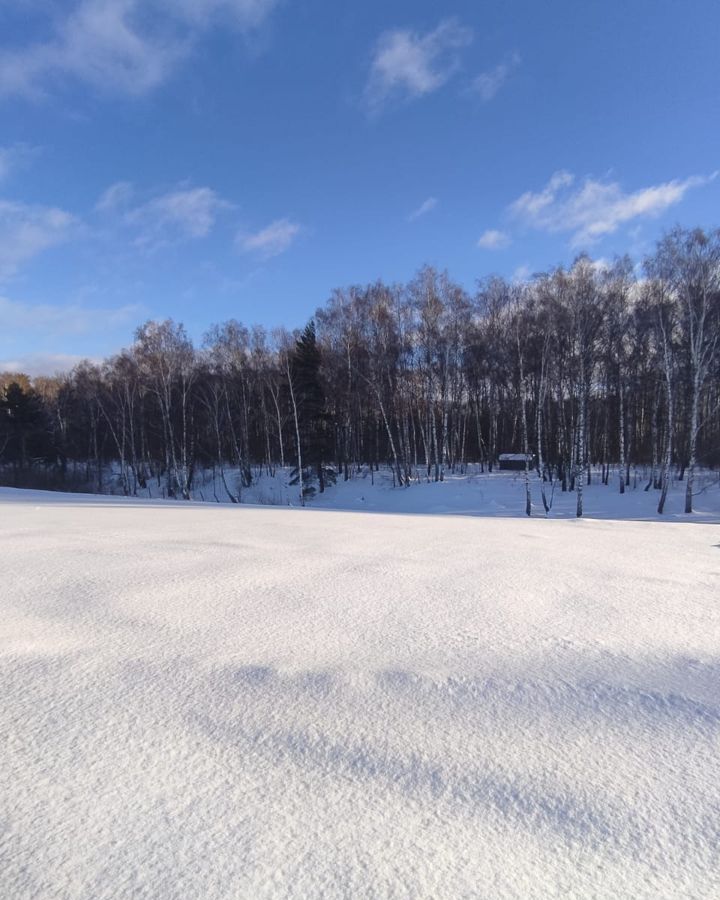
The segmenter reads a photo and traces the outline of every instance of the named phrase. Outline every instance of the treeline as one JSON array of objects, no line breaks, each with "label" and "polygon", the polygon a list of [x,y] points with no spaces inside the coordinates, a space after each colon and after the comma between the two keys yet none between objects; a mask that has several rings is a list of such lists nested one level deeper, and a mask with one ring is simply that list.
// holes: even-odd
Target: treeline
[{"label": "treeline", "polygon": [[419,479],[439,479],[476,461],[491,471],[501,452],[525,454],[528,504],[530,478],[538,480],[547,506],[550,485],[577,492],[578,515],[582,515],[582,493],[593,469],[623,492],[630,483],[631,466],[642,464],[648,473],[645,489],[658,491],[658,509],[662,511],[672,471],[686,480],[686,511],[691,511],[697,467],[720,465],[720,231],[676,230],[664,236],[638,274],[627,257],[605,266],[581,255],[570,268],[557,268],[517,284],[495,276],[481,282],[472,296],[445,274],[425,266],[407,285],[375,284],[336,290],[301,334],[246,327],[235,320],[213,327],[196,348],[181,324],[148,322],[137,330],[134,345],[99,366],[84,362],[67,375],[30,379],[22,375],[0,375],[0,464],[6,483],[32,484],[39,472],[50,473],[59,488],[79,466],[98,491],[107,490],[103,475],[113,463],[121,491],[131,496],[154,481],[166,496],[191,499],[199,470],[215,468],[229,500],[238,502],[260,467],[292,466],[301,499],[338,477],[348,478],[361,466],[390,465],[398,487]]}]

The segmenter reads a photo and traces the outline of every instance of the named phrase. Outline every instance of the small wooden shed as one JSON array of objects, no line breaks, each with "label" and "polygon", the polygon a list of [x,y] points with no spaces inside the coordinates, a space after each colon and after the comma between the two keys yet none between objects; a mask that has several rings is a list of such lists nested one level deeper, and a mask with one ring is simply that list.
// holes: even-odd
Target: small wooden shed
[{"label": "small wooden shed", "polygon": [[[498,458],[498,465],[500,470],[520,471],[525,469],[526,455],[521,453],[501,453]],[[532,467],[533,463],[532,455],[528,455],[527,459],[529,466]]]}]

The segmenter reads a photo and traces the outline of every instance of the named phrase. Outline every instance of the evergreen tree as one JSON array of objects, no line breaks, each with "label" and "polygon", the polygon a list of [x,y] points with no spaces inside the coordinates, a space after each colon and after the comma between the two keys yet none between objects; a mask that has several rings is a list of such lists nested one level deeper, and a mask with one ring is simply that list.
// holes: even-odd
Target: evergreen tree
[{"label": "evergreen tree", "polygon": [[0,402],[0,409],[2,413],[2,422],[7,444],[4,456],[24,469],[27,465],[31,453],[45,457],[48,449],[45,432],[45,418],[42,400],[32,388],[24,389],[18,382],[14,381],[8,385]]},{"label": "evergreen tree", "polygon": [[309,471],[303,476],[309,487],[305,493],[314,493],[313,479],[317,477],[318,491],[322,493],[328,480],[335,482],[335,472],[326,462],[332,453],[331,424],[327,409],[325,391],[321,375],[322,358],[316,335],[315,322],[311,319],[296,342],[291,361],[291,369],[298,410],[303,457]]}]

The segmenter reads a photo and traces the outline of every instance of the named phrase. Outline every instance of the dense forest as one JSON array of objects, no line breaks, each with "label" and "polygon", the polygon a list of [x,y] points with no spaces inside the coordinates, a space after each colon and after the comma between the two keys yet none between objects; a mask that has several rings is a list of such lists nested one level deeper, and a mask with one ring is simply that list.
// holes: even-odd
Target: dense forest
[{"label": "dense forest", "polygon": [[501,452],[516,452],[526,456],[526,479],[576,492],[578,515],[582,515],[583,485],[595,476],[625,492],[633,466],[644,466],[644,489],[657,492],[658,510],[663,511],[670,476],[686,479],[686,511],[692,511],[696,469],[720,465],[720,232],[677,229],[664,236],[639,270],[626,256],[607,266],[580,255],[570,268],[556,268],[518,284],[495,276],[479,282],[472,296],[444,273],[425,266],[408,285],[373,284],[336,290],[301,333],[246,326],[233,320],[212,327],[197,348],[179,323],[150,321],[138,328],[133,345],[99,366],[85,362],[66,375],[30,379],[20,373],[0,374],[0,471],[4,483],[121,491],[131,496],[152,481],[163,496],[191,499],[198,471],[216,468],[229,501],[236,502],[260,469],[291,466],[301,499],[364,467],[390,466],[397,487],[422,479],[440,479],[474,461],[491,471]]}]

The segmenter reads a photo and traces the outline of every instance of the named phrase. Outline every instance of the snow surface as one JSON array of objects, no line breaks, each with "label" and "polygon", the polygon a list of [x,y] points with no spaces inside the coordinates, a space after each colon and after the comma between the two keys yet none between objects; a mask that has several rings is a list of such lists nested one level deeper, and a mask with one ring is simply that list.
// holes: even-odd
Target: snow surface
[{"label": "snow surface", "polygon": [[[318,495],[308,504],[316,508],[358,510],[421,514],[447,514],[489,517],[514,517],[526,519],[524,472],[471,473],[464,475],[446,474],[444,482],[414,483],[405,488],[393,488],[391,476],[386,472],[375,473],[373,480],[365,470],[362,475],[346,482],[340,481],[322,495]],[[634,475],[625,493],[620,495],[616,478],[604,486],[595,472],[591,485],[584,487],[584,510],[587,518],[618,519],[644,521],[663,521],[720,523],[720,475],[716,472],[703,472],[698,477],[693,513],[689,516],[684,513],[685,482],[673,481],[663,516],[657,513],[658,491],[644,491],[648,478],[641,472]],[[546,486],[547,495],[552,504],[549,518],[576,518],[576,493],[562,492],[558,482],[553,486]],[[533,516],[545,516],[539,479],[533,474],[531,481]],[[287,499],[296,504],[296,489],[286,490]],[[260,497],[266,498],[267,493],[261,480],[257,488]],[[272,496],[281,495],[277,489]]]},{"label": "snow surface", "polygon": [[[385,468],[373,473],[366,467],[346,482],[341,476],[335,485],[306,502],[308,506],[317,508],[399,513],[526,517],[524,472],[480,472],[478,465],[471,465],[465,474],[446,472],[443,482],[414,481],[407,487],[394,487],[391,470]],[[640,467],[632,470],[630,485],[622,496],[619,492],[617,474],[613,473],[608,486],[601,483],[599,470],[594,471],[591,484],[584,487],[584,514],[590,518],[672,521],[703,521],[720,523],[720,472],[700,471],[697,476],[693,515],[684,514],[685,482],[673,478],[664,514],[657,515],[658,491],[645,491],[650,471]],[[243,503],[258,505],[299,506],[299,488],[291,485],[292,469],[277,469],[272,477],[263,469],[253,471],[253,485],[239,489],[239,470],[226,469],[226,482]],[[196,473],[193,502],[231,503],[219,473],[208,470]],[[545,486],[551,505],[550,518],[576,517],[576,496],[574,492],[561,493],[560,483]],[[544,516],[540,482],[536,474],[532,472],[530,484],[534,515]],[[163,482],[151,481],[147,490],[139,492],[142,499],[162,499]],[[109,471],[105,479],[105,485],[121,493],[119,474]],[[31,497],[33,492],[24,491],[22,496]]]},{"label": "snow surface", "polygon": [[[491,517],[425,516],[135,501],[0,489],[0,679],[0,896],[4,898],[411,898],[717,898],[720,894],[720,529],[710,524],[630,521]],[[427,495],[460,489],[447,483],[416,487]],[[515,508],[515,494],[506,490],[503,506]]]}]

